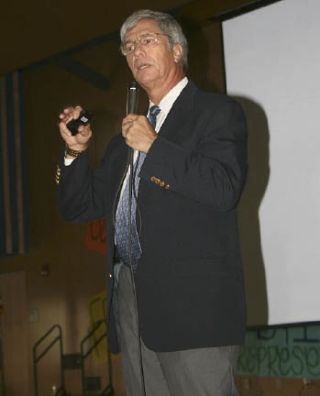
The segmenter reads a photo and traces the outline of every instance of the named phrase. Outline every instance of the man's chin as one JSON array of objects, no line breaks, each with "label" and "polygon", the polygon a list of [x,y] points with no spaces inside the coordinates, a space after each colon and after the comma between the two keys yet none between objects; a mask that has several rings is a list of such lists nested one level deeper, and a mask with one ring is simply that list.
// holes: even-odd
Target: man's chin
[{"label": "man's chin", "polygon": [[137,82],[142,86],[148,85],[148,84],[153,82],[156,78],[156,76],[148,70],[143,70],[134,74],[134,77]]}]

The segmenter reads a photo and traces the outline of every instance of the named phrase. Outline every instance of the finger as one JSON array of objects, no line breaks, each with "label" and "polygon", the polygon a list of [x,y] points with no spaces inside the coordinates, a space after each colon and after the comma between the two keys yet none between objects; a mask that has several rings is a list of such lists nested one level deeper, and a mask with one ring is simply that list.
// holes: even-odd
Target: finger
[{"label": "finger", "polygon": [[59,115],[60,116],[58,116],[60,120],[64,121],[68,120],[70,116],[69,111],[67,111],[63,110]]},{"label": "finger", "polygon": [[135,121],[128,119],[124,121],[123,121],[122,125],[122,129],[127,133],[128,133],[130,129],[134,128],[135,124]]},{"label": "finger", "polygon": [[73,114],[73,118],[75,119],[79,118],[80,114],[82,110],[82,107],[80,106],[76,106],[74,109]]},{"label": "finger", "polygon": [[128,121],[122,124],[122,129],[126,131],[127,131],[131,128],[132,128],[134,124],[133,121]]},{"label": "finger", "polygon": [[125,138],[127,138],[128,133],[128,129],[130,128],[124,127],[122,129],[122,136]]},{"label": "finger", "polygon": [[78,105],[74,106],[70,106],[63,109],[63,113],[61,113],[64,117],[64,119],[71,120],[71,119],[75,119],[79,118],[80,112],[82,111],[82,107]]},{"label": "finger", "polygon": [[68,107],[63,109],[63,113],[67,116],[68,116],[74,111],[74,107],[70,106]]},{"label": "finger", "polygon": [[72,136],[72,133],[71,132],[67,127],[65,123],[66,122],[60,122],[59,125],[59,127],[61,135],[67,136],[68,137]]},{"label": "finger", "polygon": [[67,123],[73,118],[72,113],[73,115],[73,108],[65,108],[62,113],[59,114],[59,118],[61,121],[62,122]]},{"label": "finger", "polygon": [[89,124],[88,125],[84,126],[86,125],[80,125],[78,129],[78,133],[83,136],[88,136],[91,132],[91,128]]},{"label": "finger", "polygon": [[135,114],[131,113],[127,115],[123,120],[124,123],[136,121],[137,120],[139,116]]},{"label": "finger", "polygon": [[137,117],[136,117],[129,115],[123,119],[123,123],[125,124],[134,122],[135,120],[136,122]]}]

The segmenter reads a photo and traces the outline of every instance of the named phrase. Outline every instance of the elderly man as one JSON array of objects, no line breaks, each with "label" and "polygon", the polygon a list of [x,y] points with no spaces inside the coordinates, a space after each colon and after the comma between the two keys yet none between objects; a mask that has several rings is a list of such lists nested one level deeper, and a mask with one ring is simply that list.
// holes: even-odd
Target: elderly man
[{"label": "elderly man", "polygon": [[[88,167],[88,143],[92,133],[90,126],[80,126],[76,135],[72,136],[66,125],[69,120],[79,117],[80,107],[68,108],[60,115],[60,132],[67,148],[61,161],[58,179],[58,203],[63,217],[68,221],[88,221],[105,216],[108,235],[107,257],[108,327],[109,350],[118,352],[118,340],[121,347],[124,377],[128,395],[188,396],[203,395],[226,396],[237,395],[234,378],[239,346],[244,340],[245,328],[245,298],[237,228],[236,209],[246,177],[246,125],[240,106],[227,96],[200,91],[185,75],[187,64],[187,42],[179,24],[168,14],[146,10],[134,12],[121,27],[121,50],[135,79],[148,95],[150,104],[147,115],[129,114],[123,119],[122,132],[110,142],[101,167],[91,173]],[[134,152],[133,182],[129,183],[128,153],[132,148]],[[115,307],[119,310],[118,335],[116,330]],[[114,289],[114,278],[118,278],[118,287]]]}]

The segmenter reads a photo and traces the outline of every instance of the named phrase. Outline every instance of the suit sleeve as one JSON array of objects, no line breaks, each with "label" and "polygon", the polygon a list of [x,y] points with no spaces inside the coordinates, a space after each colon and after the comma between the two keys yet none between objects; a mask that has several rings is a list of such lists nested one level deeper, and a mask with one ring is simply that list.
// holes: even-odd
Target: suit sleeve
[{"label": "suit sleeve", "polygon": [[193,132],[198,135],[193,147],[186,147],[170,140],[170,136],[164,137],[158,136],[149,151],[141,171],[141,176],[149,181],[160,180],[168,192],[177,193],[201,203],[211,205],[221,212],[233,209],[238,202],[245,182],[247,169],[246,158],[247,151],[246,147],[247,135],[245,117],[239,104],[227,97],[217,106],[211,107],[205,106],[203,111],[196,112],[202,119],[201,130]]},{"label": "suit sleeve", "polygon": [[105,212],[105,206],[107,178],[108,159],[112,144],[109,144],[108,148],[100,167],[93,172],[89,169],[89,150],[85,151],[68,166],[64,166],[64,156],[62,156],[60,163],[60,180],[57,189],[57,201],[59,210],[64,220],[77,223],[91,221],[104,216]]}]

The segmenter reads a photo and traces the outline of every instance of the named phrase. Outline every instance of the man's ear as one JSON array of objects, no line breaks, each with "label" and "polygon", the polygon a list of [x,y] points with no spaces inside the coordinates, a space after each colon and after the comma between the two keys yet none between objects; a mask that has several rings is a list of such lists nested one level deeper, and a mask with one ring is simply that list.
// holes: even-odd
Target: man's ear
[{"label": "man's ear", "polygon": [[180,44],[176,44],[173,46],[173,50],[174,60],[176,63],[179,63],[181,59],[183,52],[183,50]]}]

